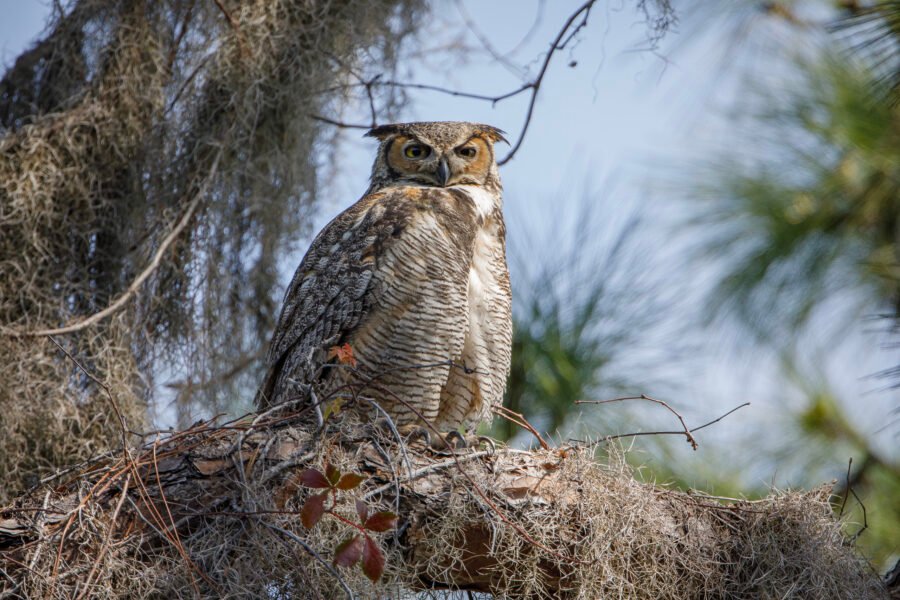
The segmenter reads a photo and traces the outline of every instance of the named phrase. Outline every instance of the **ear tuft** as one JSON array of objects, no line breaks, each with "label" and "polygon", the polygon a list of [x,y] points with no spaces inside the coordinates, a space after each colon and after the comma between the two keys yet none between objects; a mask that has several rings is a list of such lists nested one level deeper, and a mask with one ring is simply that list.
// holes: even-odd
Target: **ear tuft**
[{"label": "ear tuft", "polygon": [[392,135],[399,133],[399,127],[394,124],[386,124],[370,129],[363,137],[374,137],[381,141]]},{"label": "ear tuft", "polygon": [[508,140],[504,136],[505,132],[497,128],[489,125],[477,124],[478,133],[488,138],[493,142],[502,142],[509,144]]}]

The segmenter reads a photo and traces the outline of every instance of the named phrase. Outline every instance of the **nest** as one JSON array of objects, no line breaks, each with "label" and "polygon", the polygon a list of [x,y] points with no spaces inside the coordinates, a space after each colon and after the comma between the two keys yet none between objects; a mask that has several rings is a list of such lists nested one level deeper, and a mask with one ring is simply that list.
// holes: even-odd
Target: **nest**
[{"label": "nest", "polygon": [[[684,493],[636,481],[619,452],[599,463],[590,447],[523,451],[483,445],[440,454],[418,443],[401,443],[389,428],[363,423],[349,413],[329,417],[322,428],[309,428],[294,415],[274,412],[214,427],[208,423],[143,445],[139,450],[95,460],[28,494],[0,513],[0,570],[6,574],[5,590],[16,596],[54,598],[183,597],[368,598],[441,597],[445,590],[472,590],[503,598],[739,598],[871,599],[888,597],[881,583],[845,537],[829,503],[829,490],[781,493],[756,501],[722,501],[696,493]],[[376,584],[359,568],[334,567],[331,561],[343,541],[358,534],[357,499],[369,513],[391,511],[400,517],[396,530],[367,533],[385,556],[385,570]],[[360,485],[334,492],[334,508],[310,528],[303,526],[304,505],[323,490],[308,487],[310,469],[360,474]]]}]

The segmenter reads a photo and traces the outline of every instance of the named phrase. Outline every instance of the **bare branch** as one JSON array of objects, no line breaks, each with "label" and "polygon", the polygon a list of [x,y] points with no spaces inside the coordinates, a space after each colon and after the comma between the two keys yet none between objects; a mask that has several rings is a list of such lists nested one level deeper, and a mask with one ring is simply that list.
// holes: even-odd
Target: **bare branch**
[{"label": "bare branch", "polygon": [[577,400],[574,404],[604,404],[635,400],[643,400],[652,402],[662,406],[668,410],[676,416],[684,428],[683,433],[694,450],[697,450],[698,445],[690,430],[687,426],[682,416],[666,402],[642,394],[639,396],[632,396],[603,400]]}]

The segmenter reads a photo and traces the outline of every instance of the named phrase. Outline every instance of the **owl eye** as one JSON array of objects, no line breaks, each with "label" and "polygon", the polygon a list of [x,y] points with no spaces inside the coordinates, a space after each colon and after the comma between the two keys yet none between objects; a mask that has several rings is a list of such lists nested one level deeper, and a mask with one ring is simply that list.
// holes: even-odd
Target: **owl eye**
[{"label": "owl eye", "polygon": [[466,158],[470,158],[474,157],[477,153],[477,149],[473,146],[465,146],[457,149],[456,151],[459,155]]},{"label": "owl eye", "polygon": [[415,159],[419,159],[427,157],[431,152],[430,148],[426,146],[419,144],[411,144],[404,149],[404,155],[408,158]]}]

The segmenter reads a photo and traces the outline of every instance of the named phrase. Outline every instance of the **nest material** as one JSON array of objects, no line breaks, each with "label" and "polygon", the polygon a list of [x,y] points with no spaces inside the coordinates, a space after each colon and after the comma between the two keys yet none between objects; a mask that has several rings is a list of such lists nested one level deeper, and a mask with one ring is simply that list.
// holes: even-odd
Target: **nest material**
[{"label": "nest material", "polygon": [[[276,262],[302,238],[317,186],[317,150],[328,136],[311,113],[334,114],[350,99],[342,86],[354,81],[350,73],[390,72],[396,67],[398,49],[422,12],[422,0],[303,1],[77,0],[57,4],[45,36],[19,57],[0,82],[0,383],[0,502],[67,461],[89,458],[118,439],[117,420],[112,417],[102,388],[93,383],[49,341],[20,334],[68,325],[103,309],[122,296],[147,265],[196,195],[201,203],[185,229],[123,309],[110,318],[60,339],[66,350],[115,392],[132,429],[142,431],[156,371],[181,382],[174,386],[180,421],[191,423],[198,403],[216,413],[239,395],[228,393],[256,383],[259,355],[275,317]],[[378,108],[388,114],[402,100],[395,89],[383,88],[376,99]]]},{"label": "nest material", "polygon": [[[324,431],[310,433],[289,415],[240,421],[225,427],[199,427],[144,446],[132,459],[109,457],[19,499],[0,515],[0,572],[6,573],[5,590],[28,597],[197,597],[340,598],[350,590],[359,598],[402,598],[418,593],[440,597],[440,590],[466,589],[490,593],[499,598],[731,598],[875,599],[888,597],[878,579],[841,532],[841,523],[833,517],[828,490],[780,493],[759,501],[728,503],[635,481],[620,455],[600,464],[588,448],[529,452],[481,447],[452,456],[400,445],[389,432],[357,422],[348,414],[331,418]],[[367,476],[361,487],[337,494],[336,512],[355,521],[354,499],[363,499],[372,509],[397,511],[402,524],[395,533],[373,534],[387,555],[387,568],[380,582],[374,585],[357,569],[330,568],[331,553],[355,530],[328,514],[311,531],[302,526],[298,512],[312,491],[301,485],[299,475],[307,466],[324,470],[326,463]]]}]

